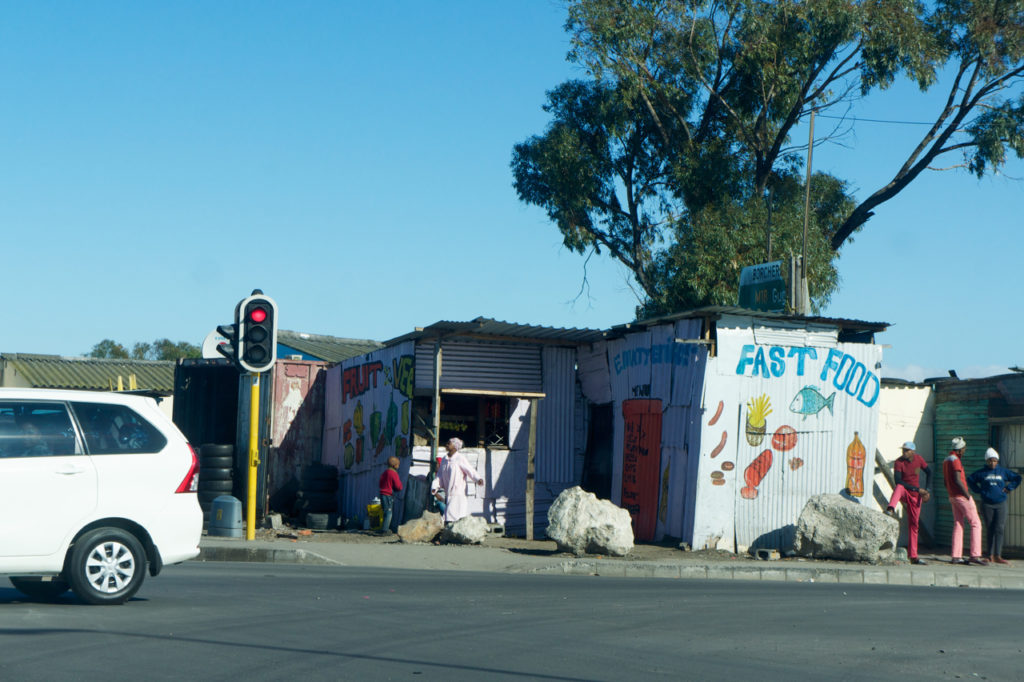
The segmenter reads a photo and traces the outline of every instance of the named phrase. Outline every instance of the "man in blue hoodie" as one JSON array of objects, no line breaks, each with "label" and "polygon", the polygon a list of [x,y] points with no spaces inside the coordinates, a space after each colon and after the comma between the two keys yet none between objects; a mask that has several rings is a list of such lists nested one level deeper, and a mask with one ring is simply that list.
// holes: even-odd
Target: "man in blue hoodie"
[{"label": "man in blue hoodie", "polygon": [[1007,516],[1007,502],[1008,493],[1018,487],[1023,479],[1020,475],[999,465],[999,453],[993,448],[989,447],[986,452],[986,466],[972,473],[967,479],[969,487],[982,498],[982,510],[987,532],[988,560],[998,564],[1008,564],[1009,562],[1001,557],[1005,524]]}]

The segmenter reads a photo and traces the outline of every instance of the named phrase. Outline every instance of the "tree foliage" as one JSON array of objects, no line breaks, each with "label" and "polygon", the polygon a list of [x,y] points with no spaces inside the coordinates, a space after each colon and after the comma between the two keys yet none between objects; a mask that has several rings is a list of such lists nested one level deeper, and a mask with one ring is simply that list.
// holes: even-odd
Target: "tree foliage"
[{"label": "tree foliage", "polygon": [[905,0],[708,1],[700,0],[573,0],[565,27],[573,38],[569,59],[585,67],[590,78],[564,82],[548,93],[549,128],[515,147],[512,162],[515,187],[522,201],[543,207],[561,231],[565,247],[580,252],[604,250],[627,266],[641,291],[641,315],[703,304],[734,302],[739,268],[766,260],[765,235],[770,210],[774,257],[802,248],[804,181],[801,170],[806,146],[792,140],[793,129],[814,111],[845,115],[853,99],[888,88],[898,79],[909,79],[922,89],[941,88],[948,93],[938,111],[921,113],[934,121],[887,182],[858,202],[842,179],[820,173],[812,176],[807,253],[812,301],[820,308],[837,286],[836,253],[877,210],[942,157],[978,176],[999,169],[1011,154],[1024,156],[1024,97],[1020,94],[1024,62],[1024,0],[946,1],[926,4]]},{"label": "tree foliage", "polygon": [[124,346],[110,339],[105,339],[93,346],[92,350],[88,353],[87,357],[106,359],[126,359],[163,361],[176,360],[180,358],[197,358],[202,355],[199,346],[183,341],[177,343],[165,338],[150,343],[140,342],[133,345],[130,351]]}]

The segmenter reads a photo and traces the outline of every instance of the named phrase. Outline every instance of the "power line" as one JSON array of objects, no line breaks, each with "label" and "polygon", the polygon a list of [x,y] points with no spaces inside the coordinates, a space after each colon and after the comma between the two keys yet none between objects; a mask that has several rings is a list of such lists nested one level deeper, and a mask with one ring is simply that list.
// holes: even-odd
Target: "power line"
[{"label": "power line", "polygon": [[904,121],[862,118],[857,117],[833,116],[821,114],[817,114],[818,117],[839,120],[850,120],[858,122],[866,122],[903,125],[920,125],[929,126],[934,125],[934,122],[920,122]]}]

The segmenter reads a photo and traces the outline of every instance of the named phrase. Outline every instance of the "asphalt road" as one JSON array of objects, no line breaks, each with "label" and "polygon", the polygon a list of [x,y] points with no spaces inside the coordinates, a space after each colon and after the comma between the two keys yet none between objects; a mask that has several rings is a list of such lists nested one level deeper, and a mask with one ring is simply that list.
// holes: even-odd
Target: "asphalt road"
[{"label": "asphalt road", "polygon": [[1024,660],[1019,636],[1024,593],[1014,591],[878,586],[637,579],[577,576],[520,575],[262,564],[188,563],[147,581],[136,599],[121,607],[90,607],[69,595],[56,604],[29,603],[10,587],[0,587],[0,680],[218,679],[263,680],[474,680],[799,679],[1020,679]]}]

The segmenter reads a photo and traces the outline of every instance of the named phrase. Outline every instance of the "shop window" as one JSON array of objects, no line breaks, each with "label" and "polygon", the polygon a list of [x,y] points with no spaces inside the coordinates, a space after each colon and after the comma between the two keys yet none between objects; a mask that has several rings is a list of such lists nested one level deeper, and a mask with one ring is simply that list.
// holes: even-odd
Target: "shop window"
[{"label": "shop window", "polygon": [[[512,399],[505,397],[442,394],[441,401],[439,444],[443,446],[451,437],[459,437],[467,447],[496,447],[500,448],[509,446],[509,425],[510,403]],[[432,423],[431,397],[420,397],[415,400],[414,412],[417,416],[416,444],[429,444],[429,429]]]}]

